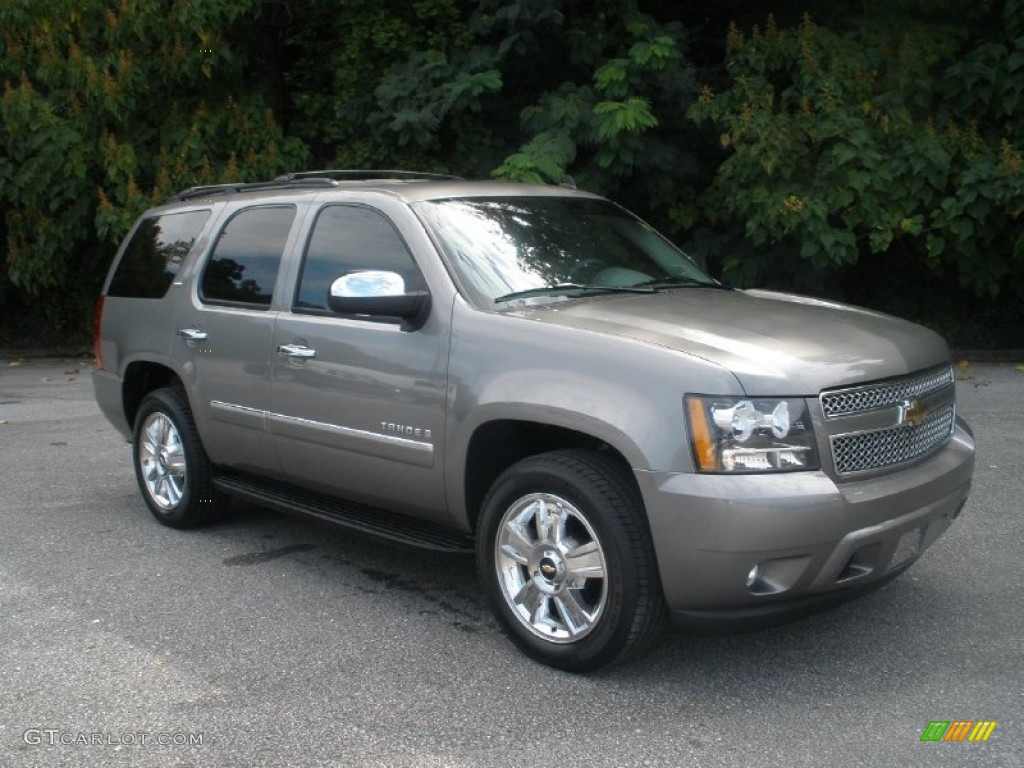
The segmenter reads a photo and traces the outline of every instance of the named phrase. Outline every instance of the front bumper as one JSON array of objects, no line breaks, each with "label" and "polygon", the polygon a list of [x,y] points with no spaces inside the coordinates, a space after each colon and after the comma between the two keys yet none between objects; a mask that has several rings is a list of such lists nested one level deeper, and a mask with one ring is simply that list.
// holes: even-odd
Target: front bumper
[{"label": "front bumper", "polygon": [[[711,475],[639,471],[635,472],[646,506],[666,600],[676,624],[698,625],[763,623],[847,599],[882,585],[903,570],[942,535],[962,509],[969,492],[974,463],[974,439],[966,425],[959,421],[950,440],[938,453],[906,469],[838,483],[823,471],[765,475]],[[760,566],[753,583],[749,583],[753,567]]]}]

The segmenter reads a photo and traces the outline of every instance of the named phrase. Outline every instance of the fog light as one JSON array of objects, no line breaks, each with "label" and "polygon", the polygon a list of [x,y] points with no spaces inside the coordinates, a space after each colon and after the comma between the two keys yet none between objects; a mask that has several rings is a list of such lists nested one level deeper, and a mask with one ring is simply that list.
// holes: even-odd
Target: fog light
[{"label": "fog light", "polygon": [[745,584],[747,589],[751,589],[759,579],[760,575],[760,564],[753,567],[748,574]]},{"label": "fog light", "polygon": [[790,557],[774,558],[763,560],[749,570],[745,582],[746,589],[752,594],[759,596],[780,594],[792,588],[806,571],[811,559],[809,555],[799,555]]}]

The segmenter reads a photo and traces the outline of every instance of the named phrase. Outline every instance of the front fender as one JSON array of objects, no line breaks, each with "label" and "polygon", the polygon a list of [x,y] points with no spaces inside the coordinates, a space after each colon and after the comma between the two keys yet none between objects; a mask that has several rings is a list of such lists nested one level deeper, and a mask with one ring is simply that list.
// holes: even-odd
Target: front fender
[{"label": "front fender", "polygon": [[466,520],[465,475],[468,448],[475,432],[482,425],[497,420],[512,420],[565,428],[603,441],[620,453],[634,470],[693,471],[685,428],[683,398],[686,392],[698,391],[742,394],[739,382],[728,370],[680,351],[596,331],[539,323],[521,316],[477,311],[457,301],[454,310],[447,399],[445,477],[450,511],[457,522]]}]

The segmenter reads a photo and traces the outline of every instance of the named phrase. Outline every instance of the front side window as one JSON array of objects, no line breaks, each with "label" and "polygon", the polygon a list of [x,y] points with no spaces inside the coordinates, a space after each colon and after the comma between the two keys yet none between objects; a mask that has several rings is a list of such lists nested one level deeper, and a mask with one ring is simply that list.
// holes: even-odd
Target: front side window
[{"label": "front side window", "polygon": [[149,217],[143,220],[136,229],[112,278],[107,294],[111,296],[138,298],[159,298],[163,297],[210,216],[210,210],[197,210]]},{"label": "front side window", "polygon": [[460,281],[476,302],[487,307],[519,295],[582,295],[588,292],[627,291],[645,292],[682,285],[719,286],[690,259],[648,225],[606,199],[537,196],[531,197],[460,198],[419,202],[414,208],[437,238]]},{"label": "front side window", "polygon": [[274,286],[288,236],[295,214],[294,206],[269,206],[246,209],[234,215],[227,223],[221,232],[205,269],[201,283],[201,298],[207,302],[237,304],[266,307],[271,303]]},{"label": "front side window", "polygon": [[350,205],[330,205],[322,209],[317,217],[305,256],[293,309],[302,312],[326,312],[328,292],[332,282],[344,273],[362,270],[380,270],[397,273],[404,281],[406,293],[426,289],[423,279],[404,242],[391,222],[379,212],[366,207]]}]

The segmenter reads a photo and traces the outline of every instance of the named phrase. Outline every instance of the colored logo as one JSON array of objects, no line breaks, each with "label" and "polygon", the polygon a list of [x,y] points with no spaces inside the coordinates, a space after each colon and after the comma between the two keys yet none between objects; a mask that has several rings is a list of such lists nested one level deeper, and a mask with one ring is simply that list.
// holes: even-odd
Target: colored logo
[{"label": "colored logo", "polygon": [[997,721],[930,721],[919,740],[924,741],[975,741],[980,742],[987,741],[997,725]]},{"label": "colored logo", "polygon": [[916,427],[921,425],[925,420],[929,412],[928,407],[919,400],[906,400],[900,404],[897,421],[897,425],[909,424]]}]

